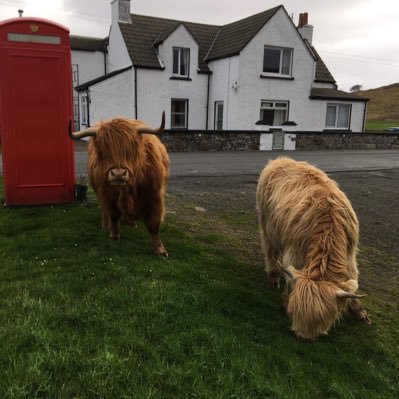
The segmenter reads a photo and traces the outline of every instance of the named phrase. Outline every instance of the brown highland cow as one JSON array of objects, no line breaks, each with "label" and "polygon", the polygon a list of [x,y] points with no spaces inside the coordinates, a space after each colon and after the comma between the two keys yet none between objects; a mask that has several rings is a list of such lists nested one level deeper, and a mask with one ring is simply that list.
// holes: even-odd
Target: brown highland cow
[{"label": "brown highland cow", "polygon": [[328,332],[345,309],[349,310],[355,318],[370,323],[369,319],[358,298],[358,272],[356,260],[359,232],[358,220],[349,200],[334,181],[323,172],[305,162],[298,162],[288,158],[281,157],[268,163],[260,175],[256,195],[261,244],[265,261],[265,268],[268,278],[274,286],[278,286],[283,271],[286,278],[286,291],[284,305],[292,320],[292,329],[298,338],[313,339]]},{"label": "brown highland cow", "polygon": [[164,146],[156,136],[163,132],[165,123],[165,116],[163,112],[161,126],[157,129],[151,129],[142,121],[123,118],[114,118],[109,121],[99,123],[83,131],[72,133],[70,128],[70,137],[75,140],[85,137],[90,137],[88,145],[88,169],[89,181],[97,196],[102,213],[102,227],[109,231],[109,238],[116,240],[120,240],[120,220],[134,226],[137,219],[142,218],[151,238],[152,248],[155,254],[167,256],[167,253],[161,241],[159,232],[164,213],[164,196],[169,173],[169,160],[167,152]]}]

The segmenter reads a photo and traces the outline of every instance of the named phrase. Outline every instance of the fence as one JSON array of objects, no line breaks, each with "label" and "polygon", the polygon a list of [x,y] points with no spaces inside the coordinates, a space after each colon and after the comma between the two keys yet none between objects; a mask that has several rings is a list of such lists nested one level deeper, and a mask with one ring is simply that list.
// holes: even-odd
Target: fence
[{"label": "fence", "polygon": [[370,133],[335,132],[302,132],[297,131],[283,132],[247,131],[201,131],[197,130],[183,131],[179,131],[167,130],[161,137],[169,152],[216,151],[248,151],[271,150],[351,150],[356,149],[360,150],[371,149],[399,149],[399,133],[374,132]]}]

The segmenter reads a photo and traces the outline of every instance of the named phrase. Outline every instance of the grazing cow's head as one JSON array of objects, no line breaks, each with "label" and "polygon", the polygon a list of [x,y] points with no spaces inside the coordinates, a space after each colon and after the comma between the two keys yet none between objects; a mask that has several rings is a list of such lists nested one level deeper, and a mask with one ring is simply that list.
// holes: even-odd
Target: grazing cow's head
[{"label": "grazing cow's head", "polygon": [[165,115],[163,111],[161,127],[153,130],[140,121],[123,118],[114,118],[109,121],[100,123],[94,126],[79,132],[71,133],[71,123],[69,136],[75,140],[86,137],[91,137],[97,159],[106,180],[112,186],[124,186],[132,179],[134,179],[134,174],[146,160],[144,159],[140,149],[141,137],[142,134],[160,134],[164,131],[165,123]]},{"label": "grazing cow's head", "polygon": [[342,310],[346,305],[347,299],[352,298],[359,298],[365,296],[356,294],[358,288],[358,284],[356,280],[350,279],[337,285],[335,283],[323,280],[316,280],[310,279],[306,272],[295,269],[292,265],[282,270],[289,276],[290,291],[287,308],[287,312],[292,319],[292,329],[298,338],[312,340],[321,335],[325,335],[334,324],[339,317]]}]

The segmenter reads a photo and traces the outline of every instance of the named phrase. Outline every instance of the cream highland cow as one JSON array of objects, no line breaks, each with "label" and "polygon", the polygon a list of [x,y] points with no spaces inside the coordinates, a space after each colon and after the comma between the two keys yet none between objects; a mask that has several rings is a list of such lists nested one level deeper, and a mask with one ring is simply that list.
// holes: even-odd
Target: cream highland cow
[{"label": "cream highland cow", "polygon": [[325,173],[305,162],[298,162],[288,158],[281,157],[268,163],[260,175],[256,195],[261,243],[265,261],[265,269],[269,280],[274,286],[278,286],[283,273],[286,278],[286,295],[284,303],[287,312],[292,319],[292,329],[298,338],[313,339],[328,332],[345,309],[358,319],[370,323],[369,319],[359,300],[358,289],[358,272],[356,260],[359,232],[359,224],[355,213],[347,197]]}]

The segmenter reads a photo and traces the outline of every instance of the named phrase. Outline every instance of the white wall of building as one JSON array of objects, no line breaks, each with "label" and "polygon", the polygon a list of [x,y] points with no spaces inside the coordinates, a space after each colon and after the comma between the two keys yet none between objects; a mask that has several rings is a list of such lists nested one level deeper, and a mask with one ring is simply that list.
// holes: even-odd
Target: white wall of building
[{"label": "white wall of building", "polygon": [[210,130],[214,129],[215,117],[215,101],[223,101],[223,129],[227,130],[232,129],[240,129],[232,124],[232,118],[231,114],[240,113],[242,109],[237,109],[237,95],[239,88],[239,80],[240,56],[236,56],[210,62],[208,65],[212,73],[210,81],[209,108],[209,113],[208,126]]},{"label": "white wall of building", "polygon": [[[184,26],[185,25],[181,25],[167,37],[161,47],[160,56],[165,67],[165,70],[137,69],[138,118],[144,120],[149,124],[157,126],[160,121],[160,115],[164,109],[166,113],[166,127],[170,129],[171,99],[188,99],[188,129],[206,129],[206,121],[207,87],[208,75],[198,73],[198,44]],[[190,48],[190,69],[189,76],[190,80],[178,80],[170,79],[173,74],[173,47],[183,47]]]},{"label": "white wall of building", "polygon": [[111,26],[109,37],[108,54],[108,68],[107,72],[110,72],[124,68],[132,65],[132,63],[125,44],[123,38],[119,25],[116,23]]},{"label": "white wall of building", "polygon": [[81,84],[101,76],[106,73],[105,68],[105,53],[97,51],[93,51],[71,50],[71,56],[72,64],[78,64],[79,80],[79,84]]},{"label": "white wall of building", "polygon": [[[134,70],[130,69],[124,72],[94,85],[89,88],[90,101],[89,108],[89,114],[90,124],[92,125],[96,122],[101,120],[120,116],[134,118],[134,100],[133,71]],[[86,92],[80,92],[80,98],[86,95]],[[87,126],[81,126],[81,128],[85,128]]]},{"label": "white wall of building", "polygon": [[[238,112],[230,112],[230,124],[238,129],[251,129],[260,118],[260,112],[261,100],[274,100],[289,101],[289,111],[288,120],[295,121],[299,130],[307,126],[307,112],[310,106],[309,96],[313,81],[314,59],[284,10],[280,9],[241,52],[239,58],[239,74],[237,94],[234,98]],[[293,59],[292,74],[293,80],[288,79],[262,78],[264,50],[264,45],[293,48]]]}]

